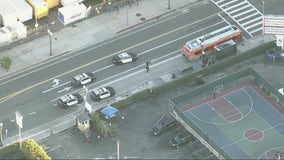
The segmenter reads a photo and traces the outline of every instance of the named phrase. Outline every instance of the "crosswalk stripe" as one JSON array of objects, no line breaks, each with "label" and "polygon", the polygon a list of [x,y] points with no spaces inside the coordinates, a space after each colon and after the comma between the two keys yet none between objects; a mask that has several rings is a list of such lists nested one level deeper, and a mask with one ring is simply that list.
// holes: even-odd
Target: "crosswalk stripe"
[{"label": "crosswalk stripe", "polygon": [[254,33],[258,32],[262,30],[262,13],[256,8],[247,0],[210,0],[221,9],[232,19],[240,26],[252,37],[253,37],[252,33]]},{"label": "crosswalk stripe", "polygon": [[253,8],[250,6],[245,5],[245,6],[237,8],[239,9],[234,10],[231,12],[229,13],[232,14],[233,14],[241,10],[248,8]]},{"label": "crosswalk stripe", "polygon": [[230,5],[230,4],[235,2],[240,0],[232,0],[228,2],[223,4],[224,5],[220,5],[221,7]]},{"label": "crosswalk stripe", "polygon": [[218,5],[223,2],[227,0],[218,0],[220,1],[216,2]]},{"label": "crosswalk stripe", "polygon": [[241,21],[247,19],[248,19],[260,13],[255,12],[255,13],[245,17],[241,18],[238,20],[236,21]]},{"label": "crosswalk stripe", "polygon": [[263,23],[262,22],[261,20],[260,22],[253,24],[248,27],[246,27],[248,31],[251,27],[252,28]]},{"label": "crosswalk stripe", "polygon": [[247,13],[254,11],[254,9],[249,9],[251,10],[247,10],[243,12],[240,12],[240,13],[233,16],[234,17],[238,17],[246,14]]},{"label": "crosswalk stripe", "polygon": [[253,31],[251,31],[251,34],[253,34],[257,32],[262,31],[263,28],[261,28],[263,27],[259,28]]},{"label": "crosswalk stripe", "polygon": [[231,9],[234,8],[236,8],[242,5],[243,4],[247,3],[248,2],[244,1],[240,3],[239,3],[236,5],[234,5],[223,10],[227,11],[226,12]]},{"label": "crosswalk stripe", "polygon": [[241,24],[244,26],[246,26],[248,24],[253,23],[258,21],[262,21],[262,17],[259,17],[250,21],[248,21],[244,23]]}]

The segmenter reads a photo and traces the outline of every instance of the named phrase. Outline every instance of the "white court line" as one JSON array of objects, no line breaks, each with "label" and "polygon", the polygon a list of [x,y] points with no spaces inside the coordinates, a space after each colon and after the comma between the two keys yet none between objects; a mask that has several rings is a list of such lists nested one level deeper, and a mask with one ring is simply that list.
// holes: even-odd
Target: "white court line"
[{"label": "white court line", "polygon": [[[221,147],[223,149],[230,146],[238,143],[242,141],[246,140],[246,138],[243,138],[237,141],[235,141],[226,145]],[[275,128],[276,127],[280,125],[282,125],[282,123],[278,123],[277,125],[270,127],[264,130],[261,131],[264,133],[270,130]],[[268,125],[270,126],[269,123]]]},{"label": "white court line", "polygon": [[[256,91],[254,90],[256,89],[254,89],[250,86],[247,87],[251,88],[252,91],[256,94],[263,100],[268,104],[270,105],[270,108],[272,108],[277,112],[278,112],[281,117],[284,117],[281,112],[280,112],[276,109],[275,109],[274,105],[273,105],[269,102],[261,95]],[[257,85],[257,87],[258,87],[258,86]]]}]

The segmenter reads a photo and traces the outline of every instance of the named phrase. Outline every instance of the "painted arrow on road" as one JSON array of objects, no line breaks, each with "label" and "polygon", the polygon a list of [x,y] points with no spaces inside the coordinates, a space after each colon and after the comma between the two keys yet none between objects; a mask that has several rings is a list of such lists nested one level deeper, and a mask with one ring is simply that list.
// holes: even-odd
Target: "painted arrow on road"
[{"label": "painted arrow on road", "polygon": [[72,88],[70,87],[66,87],[63,89],[58,91],[58,93],[65,92],[63,91],[68,91],[68,90]]},{"label": "painted arrow on road", "polygon": [[52,87],[57,87],[55,86],[59,85],[59,81],[61,81],[59,79],[55,79],[51,82],[53,83]]}]

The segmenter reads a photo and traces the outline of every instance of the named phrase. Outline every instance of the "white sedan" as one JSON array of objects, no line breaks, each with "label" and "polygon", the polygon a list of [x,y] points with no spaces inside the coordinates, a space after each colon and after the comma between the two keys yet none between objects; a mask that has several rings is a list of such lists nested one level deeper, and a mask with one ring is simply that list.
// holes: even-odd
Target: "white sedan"
[{"label": "white sedan", "polygon": [[82,73],[78,75],[76,75],[76,76],[72,78],[71,82],[72,86],[78,87],[76,86],[82,86],[87,84],[93,82],[96,78],[94,74],[95,73]]},{"label": "white sedan", "polygon": [[138,58],[137,59],[137,54],[135,54],[131,52],[122,52],[124,53],[120,53],[113,57],[112,63],[113,62],[115,64],[123,64],[133,62],[137,60]]}]

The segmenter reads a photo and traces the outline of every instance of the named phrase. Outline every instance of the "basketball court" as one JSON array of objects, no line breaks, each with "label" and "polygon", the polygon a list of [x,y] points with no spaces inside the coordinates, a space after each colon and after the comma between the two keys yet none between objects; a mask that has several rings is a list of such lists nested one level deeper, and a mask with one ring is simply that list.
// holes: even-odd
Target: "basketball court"
[{"label": "basketball court", "polygon": [[198,131],[206,134],[207,135],[202,137],[210,144],[216,145],[228,156],[232,159],[284,159],[284,109],[270,97],[258,86],[252,80],[247,80],[225,89],[222,84],[215,86],[212,93],[199,99],[187,104],[183,103],[178,109],[186,116],[186,121],[190,120],[191,126],[198,126]]}]

